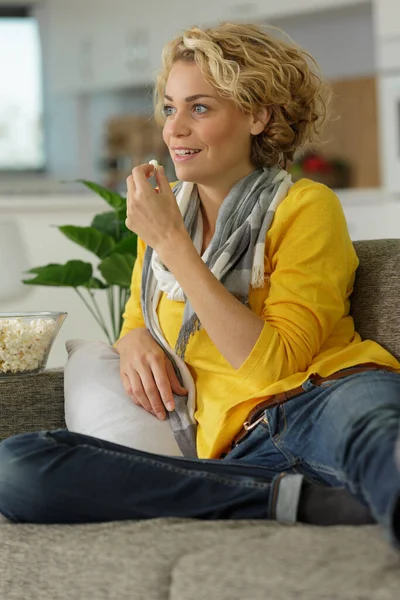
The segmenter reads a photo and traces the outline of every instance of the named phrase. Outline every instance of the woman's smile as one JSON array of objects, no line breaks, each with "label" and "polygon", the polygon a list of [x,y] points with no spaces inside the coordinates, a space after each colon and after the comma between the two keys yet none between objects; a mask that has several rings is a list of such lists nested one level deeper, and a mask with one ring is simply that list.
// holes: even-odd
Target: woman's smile
[{"label": "woman's smile", "polygon": [[182,162],[193,159],[202,151],[200,149],[196,149],[181,147],[171,147],[172,154],[171,152],[174,162]]}]

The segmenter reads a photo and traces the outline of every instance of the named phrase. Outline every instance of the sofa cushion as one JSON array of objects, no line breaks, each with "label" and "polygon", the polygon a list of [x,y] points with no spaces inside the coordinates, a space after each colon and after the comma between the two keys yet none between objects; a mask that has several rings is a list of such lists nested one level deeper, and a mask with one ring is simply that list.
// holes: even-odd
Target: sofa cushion
[{"label": "sofa cushion", "polygon": [[322,528],[304,525],[287,526],[265,521],[202,521],[178,519],[160,519],[140,522],[130,521],[82,525],[41,525],[0,523],[0,598],[10,600],[25,600],[30,597],[51,600],[93,599],[98,600],[241,600],[292,600],[353,599],[372,600],[397,598],[400,582],[400,555],[391,549],[384,540],[378,526]]},{"label": "sofa cushion", "polygon": [[88,341],[76,339],[67,341],[68,360],[64,372],[65,422],[70,431],[88,435],[139,450],[173,456],[183,456],[176,442],[168,420],[161,421],[151,414],[134,404],[125,391],[120,376],[119,356],[115,349],[103,341]]},{"label": "sofa cushion", "polygon": [[0,440],[16,434],[46,429],[65,428],[64,413],[63,374],[63,369],[51,369],[39,374],[21,377],[12,377],[3,379],[0,383]]},{"label": "sofa cushion", "polygon": [[268,536],[263,535],[263,529],[256,532],[253,538],[239,544],[225,545],[222,541],[201,551],[192,552],[180,558],[175,567],[172,578],[170,600],[227,600],[248,598],[252,600],[297,600],[301,599],[314,600],[361,600],[395,599],[399,593],[400,575],[400,557],[383,542],[378,527],[349,528],[341,527],[328,528],[304,526],[288,527],[281,526]]},{"label": "sofa cushion", "polygon": [[351,299],[351,313],[354,319],[356,331],[361,335],[362,339],[371,339],[380,344],[391,353],[400,361],[400,321],[398,308],[400,295],[400,239],[388,239],[384,240],[354,241],[354,246],[360,261],[356,274],[354,289]]}]

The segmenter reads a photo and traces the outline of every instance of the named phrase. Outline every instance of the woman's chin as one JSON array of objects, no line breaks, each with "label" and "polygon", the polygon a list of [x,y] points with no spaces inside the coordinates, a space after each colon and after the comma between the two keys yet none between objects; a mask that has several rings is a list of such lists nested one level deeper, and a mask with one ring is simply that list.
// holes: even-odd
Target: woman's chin
[{"label": "woman's chin", "polygon": [[174,163],[175,171],[178,179],[184,180],[190,182],[196,182],[196,174],[199,175],[199,170],[193,165],[182,163]]}]

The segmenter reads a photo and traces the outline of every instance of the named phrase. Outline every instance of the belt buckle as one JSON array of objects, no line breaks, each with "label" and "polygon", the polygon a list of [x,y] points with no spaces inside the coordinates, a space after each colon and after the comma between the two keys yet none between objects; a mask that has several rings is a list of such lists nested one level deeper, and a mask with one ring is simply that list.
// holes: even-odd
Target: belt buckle
[{"label": "belt buckle", "polygon": [[246,421],[243,423],[243,427],[247,432],[250,431],[256,427],[264,418],[264,410],[259,417],[254,421],[252,422]]}]

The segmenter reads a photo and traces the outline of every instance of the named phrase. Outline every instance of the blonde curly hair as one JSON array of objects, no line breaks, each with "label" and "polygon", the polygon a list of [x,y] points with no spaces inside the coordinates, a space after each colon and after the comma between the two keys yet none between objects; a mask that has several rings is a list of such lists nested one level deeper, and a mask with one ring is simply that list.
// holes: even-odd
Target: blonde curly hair
[{"label": "blonde curly hair", "polygon": [[175,38],[164,47],[162,54],[163,67],[158,75],[154,92],[155,118],[160,125],[165,121],[162,111],[166,82],[172,67],[177,61],[193,62],[197,64],[205,80],[216,88],[220,96],[232,100],[244,114],[254,114],[263,107],[269,107],[270,118],[263,132],[252,137],[251,160],[256,167],[278,165],[286,166],[288,161],[292,161],[296,151],[318,139],[327,116],[331,93],[330,86],[321,78],[318,65],[312,56],[298,46],[282,31],[274,27],[268,27],[289,38],[290,43],[269,35],[260,27],[255,25],[226,22],[217,27],[203,30],[195,26]]}]

